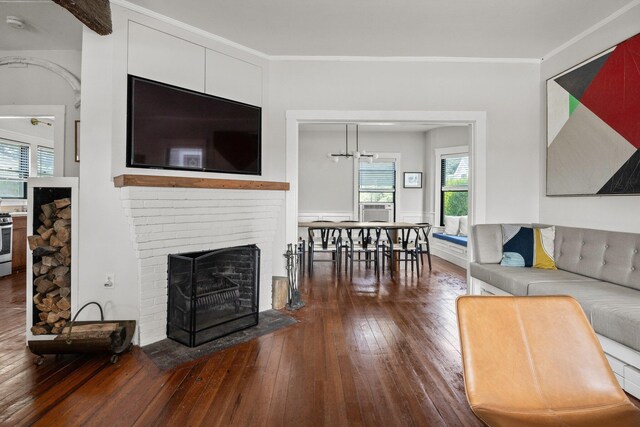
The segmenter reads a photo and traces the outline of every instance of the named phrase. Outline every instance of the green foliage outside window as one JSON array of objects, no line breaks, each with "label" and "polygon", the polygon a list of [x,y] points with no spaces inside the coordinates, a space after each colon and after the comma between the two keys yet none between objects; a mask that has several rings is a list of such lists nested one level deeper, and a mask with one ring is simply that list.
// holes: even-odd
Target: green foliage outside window
[{"label": "green foliage outside window", "polygon": [[468,191],[452,191],[443,193],[444,199],[444,215],[451,216],[461,216],[468,215]]}]

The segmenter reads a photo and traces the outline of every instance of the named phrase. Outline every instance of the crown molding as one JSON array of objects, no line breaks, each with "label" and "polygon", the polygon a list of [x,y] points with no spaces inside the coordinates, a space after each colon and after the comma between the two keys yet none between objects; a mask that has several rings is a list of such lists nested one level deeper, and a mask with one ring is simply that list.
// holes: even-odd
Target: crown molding
[{"label": "crown molding", "polygon": [[545,61],[553,57],[564,50],[585,38],[634,8],[640,5],[640,0],[634,0],[605,18],[569,40],[556,48],[552,50],[542,57],[541,61]]},{"label": "crown molding", "polygon": [[274,61],[320,61],[343,62],[416,62],[439,63],[523,63],[539,64],[542,61],[538,58],[498,58],[476,57],[453,57],[419,56],[322,56],[274,55],[268,58]]}]

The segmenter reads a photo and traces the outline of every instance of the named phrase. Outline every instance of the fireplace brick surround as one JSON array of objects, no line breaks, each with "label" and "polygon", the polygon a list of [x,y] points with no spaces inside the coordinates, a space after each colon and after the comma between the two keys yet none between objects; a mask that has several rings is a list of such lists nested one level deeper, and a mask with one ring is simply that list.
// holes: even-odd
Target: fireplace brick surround
[{"label": "fireplace brick surround", "polygon": [[[217,249],[226,247],[255,244],[261,249],[260,281],[262,295],[269,295],[271,287],[273,250],[278,219],[284,204],[285,191],[268,191],[146,187],[124,187],[120,190],[122,205],[130,225],[131,234],[137,259],[140,315],[139,325],[140,345],[146,345],[166,338],[167,308],[167,260],[169,254]],[[269,297],[263,297],[263,304],[268,303]]]}]

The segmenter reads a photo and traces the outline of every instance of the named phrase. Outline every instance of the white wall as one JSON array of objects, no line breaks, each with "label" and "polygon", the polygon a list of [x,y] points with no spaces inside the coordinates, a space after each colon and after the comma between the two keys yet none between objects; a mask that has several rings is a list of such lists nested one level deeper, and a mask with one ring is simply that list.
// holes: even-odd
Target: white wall
[{"label": "white wall", "polygon": [[338,153],[344,149],[345,131],[320,131],[316,130],[308,131],[302,130],[299,137],[299,190],[298,195],[299,199],[299,213],[321,213],[325,212],[344,213],[353,211],[353,160],[341,159],[338,163],[334,163],[325,156],[329,152]]},{"label": "white wall", "polygon": [[[353,160],[341,159],[338,164],[331,162],[326,156],[327,152],[339,152],[344,149],[345,132],[334,130],[327,131],[317,130],[306,131],[302,130],[299,139],[299,210],[301,214],[307,212],[319,213],[326,212],[353,212],[354,194]],[[389,132],[361,131],[359,135],[360,149],[370,152],[400,154],[400,159],[397,165],[397,184],[398,204],[396,209],[397,218],[401,219],[405,214],[414,216],[423,214],[425,203],[425,186],[421,189],[403,189],[403,172],[422,172],[424,177],[426,170],[426,146],[424,132]],[[350,132],[350,150],[355,149],[355,136]]]},{"label": "white wall", "polygon": [[[536,221],[538,217],[540,116],[539,75],[539,64],[531,63],[366,62],[362,61],[275,61],[270,64],[270,100],[267,119],[270,125],[268,137],[271,142],[272,155],[282,157],[285,149],[285,111],[290,110],[340,110],[487,111],[487,194],[479,195],[486,198],[486,219],[491,222]],[[283,167],[274,179],[283,179],[286,173]]]},{"label": "white wall", "polygon": [[[145,202],[131,198],[132,194],[144,193],[115,188],[112,178],[123,173],[164,175],[212,178],[257,179],[250,176],[126,168],[127,73],[249,102],[264,103],[267,72],[261,59],[164,22],[112,5],[113,35],[101,37],[86,29],[83,34],[83,71],[87,77],[83,82],[82,103],[82,160],[80,164],[80,294],[81,302],[95,300],[105,304],[107,318],[132,318],[140,321],[141,342],[145,344],[162,338],[163,328],[160,324],[166,317],[166,302],[158,293],[166,292],[166,288],[148,289],[149,283],[161,282],[159,270],[153,273],[153,282],[147,281],[148,259],[140,248],[155,245],[159,256],[166,249],[162,244],[139,235],[137,226],[148,219],[131,214],[132,207],[168,202],[152,200]],[[284,235],[277,233],[266,249],[267,243],[260,243],[263,255],[261,268],[266,277],[284,274],[284,258],[278,255],[285,250]],[[269,140],[263,141],[264,156],[262,180],[275,180],[278,164],[274,165]],[[174,206],[161,206],[152,211],[153,220],[179,222],[180,215],[190,215],[180,206],[175,206],[175,220],[170,211]],[[269,304],[271,285],[269,279],[261,282],[261,310]],[[115,274],[115,289],[104,289],[103,284],[107,272]],[[201,193],[173,191],[185,200],[202,198]],[[176,252],[193,250],[188,243]],[[269,230],[276,230],[281,226],[276,220]],[[207,207],[193,207],[201,215]],[[251,231],[259,232],[258,227],[251,227]],[[202,245],[201,239],[190,239]],[[157,198],[165,197],[158,190]],[[223,95],[216,91],[226,89]]]},{"label": "white wall", "polygon": [[427,148],[426,152],[427,172],[425,179],[426,194],[425,197],[426,211],[435,213],[435,175],[437,171],[435,167],[435,150],[441,148],[464,146],[468,146],[469,142],[469,130],[467,126],[448,126],[430,130],[426,134],[426,140]]},{"label": "white wall", "polygon": [[[540,156],[543,161],[540,164],[540,222],[560,225],[604,229],[617,231],[640,232],[640,222],[637,215],[640,210],[640,196],[591,196],[569,197],[547,197],[545,187],[546,126],[544,120],[540,122]],[[542,99],[541,112],[545,115],[546,85],[547,79],[640,32],[640,4],[626,13],[553,56],[543,61],[541,69],[540,95]]]},{"label": "white wall", "polygon": [[[79,164],[75,162],[75,120],[80,120],[80,111],[74,107],[75,101],[74,92],[67,82],[60,76],[41,67],[31,66],[25,67],[4,66],[0,67],[0,104],[5,105],[66,105],[65,132],[64,159],[64,176],[78,176],[79,170]],[[80,78],[81,60],[81,52],[69,50],[51,50],[47,51],[0,51],[0,57],[11,56],[22,56],[33,57],[48,60],[61,66]]]}]

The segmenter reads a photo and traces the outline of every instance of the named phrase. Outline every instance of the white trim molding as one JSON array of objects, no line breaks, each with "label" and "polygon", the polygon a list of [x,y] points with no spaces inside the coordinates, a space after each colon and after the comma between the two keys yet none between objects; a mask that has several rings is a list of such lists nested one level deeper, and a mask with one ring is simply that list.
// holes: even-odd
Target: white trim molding
[{"label": "white trim molding", "polygon": [[324,110],[288,110],[286,114],[286,144],[285,165],[286,181],[290,183],[290,191],[286,193],[285,230],[285,241],[296,241],[298,234],[298,173],[299,125],[303,123],[374,122],[433,123],[431,122],[470,125],[470,136],[469,147],[471,175],[471,181],[469,191],[469,221],[471,225],[478,223],[484,223],[486,219],[486,128],[487,114],[483,111],[346,111]]},{"label": "white trim molding", "polygon": [[78,77],[66,69],[55,63],[44,59],[31,57],[19,56],[8,56],[0,58],[0,66],[15,64],[19,64],[32,65],[41,67],[58,75],[64,79],[71,87],[74,92],[75,102],[75,107],[79,109],[81,102],[81,83]]}]

